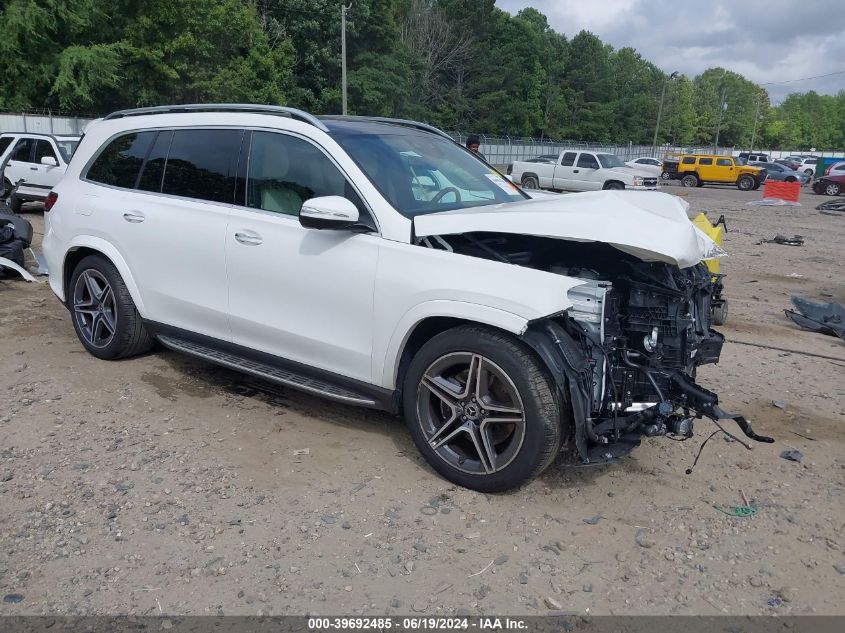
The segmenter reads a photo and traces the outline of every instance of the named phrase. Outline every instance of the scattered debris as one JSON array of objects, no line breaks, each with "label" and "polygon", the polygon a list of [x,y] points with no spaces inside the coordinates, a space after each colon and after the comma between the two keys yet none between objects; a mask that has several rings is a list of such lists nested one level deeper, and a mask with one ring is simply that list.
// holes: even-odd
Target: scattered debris
[{"label": "scattered debris", "polygon": [[789,449],[781,452],[780,457],[787,460],[796,462],[800,463],[803,457],[802,453],[795,449]]},{"label": "scattered debris", "polygon": [[3,599],[4,603],[12,604],[16,604],[21,602],[25,597],[21,594],[17,593],[13,593],[5,595]]},{"label": "scattered debris", "polygon": [[548,609],[553,610],[560,610],[564,607],[556,600],[550,596],[546,596],[544,599],[544,602]]},{"label": "scattered debris", "polygon": [[784,409],[786,408],[788,403],[783,401],[772,400],[772,404],[773,406],[780,409]]},{"label": "scattered debris", "polygon": [[305,448],[301,449],[296,449],[292,452],[294,456],[309,455],[310,453],[310,448]]},{"label": "scattered debris", "polygon": [[594,525],[598,524],[599,520],[605,518],[601,514],[597,514],[597,515],[583,519],[583,522],[590,525]]},{"label": "scattered debris", "polygon": [[495,559],[491,560],[489,564],[487,565],[481,570],[475,573],[469,575],[467,578],[471,578],[480,575],[486,571],[495,563]]},{"label": "scattered debris", "polygon": [[822,303],[813,301],[794,295],[789,298],[798,311],[785,310],[785,315],[802,328],[824,334],[838,337],[845,340],[845,307],[837,303]]},{"label": "scattered debris", "polygon": [[759,245],[766,243],[773,243],[785,245],[800,246],[804,246],[804,238],[800,235],[795,235],[790,238],[781,234],[777,234],[773,239],[763,239],[756,243]]},{"label": "scattered debris", "polygon": [[757,201],[750,201],[745,204],[748,206],[795,206],[799,207],[802,206],[800,202],[789,201],[778,198],[764,198]]},{"label": "scattered debris", "polygon": [[816,206],[816,210],[832,211],[845,212],[845,200],[837,199],[826,201]]},{"label": "scattered debris", "polygon": [[738,506],[733,506],[729,508],[713,505],[714,509],[726,515],[734,517],[742,518],[756,516],[758,511],[756,507],[748,505]]}]

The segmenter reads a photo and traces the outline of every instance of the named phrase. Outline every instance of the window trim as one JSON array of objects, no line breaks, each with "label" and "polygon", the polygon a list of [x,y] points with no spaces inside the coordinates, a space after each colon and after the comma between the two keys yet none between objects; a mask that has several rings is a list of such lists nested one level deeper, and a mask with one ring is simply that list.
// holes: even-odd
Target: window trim
[{"label": "window trim", "polygon": [[[218,202],[182,196],[123,187],[96,182],[87,178],[88,172],[95,161],[115,139],[121,136],[134,133],[188,130],[231,129],[242,130],[241,156],[244,150],[244,138],[255,131],[262,131],[288,135],[301,139],[311,144],[324,154],[340,172],[358,195],[376,226],[375,235],[382,236],[382,231],[378,216],[373,210],[373,206],[362,193],[360,189],[344,168],[338,163],[327,149],[313,139],[295,131],[269,127],[257,126],[215,125],[187,125],[185,126],[167,126],[133,127],[116,132],[102,142],[99,148],[86,162],[80,171],[79,180],[88,184],[120,191],[153,196],[163,196],[173,199],[204,203],[262,213],[270,214],[274,217],[286,217],[299,224],[298,216],[289,216],[285,214],[248,207],[237,203]],[[249,153],[247,153],[247,175],[249,167]],[[144,160],[143,167],[149,154],[149,150]],[[136,186],[138,181],[136,176]]]},{"label": "window trim", "polygon": [[[249,144],[247,148],[246,177],[244,203],[246,202],[246,196],[251,156],[252,138],[252,133],[258,131],[276,133],[300,139],[309,143],[330,160],[354,190],[365,207],[376,226],[375,234],[382,236],[382,231],[378,218],[371,205],[353,180],[324,147],[312,139],[295,131],[275,128],[253,127],[245,127],[244,131],[250,133]],[[233,207],[252,212],[257,212],[277,217],[287,218],[299,224],[298,214],[295,216],[234,203]]]}]

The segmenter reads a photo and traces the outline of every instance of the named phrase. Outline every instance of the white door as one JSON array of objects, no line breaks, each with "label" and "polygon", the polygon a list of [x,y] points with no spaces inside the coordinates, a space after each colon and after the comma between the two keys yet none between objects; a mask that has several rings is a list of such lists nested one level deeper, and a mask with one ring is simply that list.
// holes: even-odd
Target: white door
[{"label": "white door", "polygon": [[573,189],[577,191],[585,191],[600,190],[603,184],[598,176],[600,165],[595,155],[591,153],[581,152],[578,157],[573,170]]},{"label": "white door", "polygon": [[[35,147],[35,152],[33,161],[37,168],[37,179],[33,178],[34,183],[48,190],[53,188],[59,181],[64,174],[66,167],[65,163],[59,155],[51,140],[47,139],[37,139]],[[41,164],[41,160],[46,157],[51,157],[55,162],[54,166]]]},{"label": "white door", "polygon": [[226,229],[233,200],[241,141],[244,134],[240,129],[183,129],[174,131],[132,133],[117,138],[100,156],[88,172],[87,179],[120,188],[124,191],[91,187],[76,212],[96,216],[86,224],[98,227],[122,253],[138,286],[145,310],[144,317],[156,322],[225,341],[231,340],[227,311],[225,256]]},{"label": "white door", "polygon": [[32,156],[35,145],[35,139],[29,138],[24,138],[18,140],[11,152],[5,172],[5,176],[13,185],[17,184],[20,180],[31,180],[37,171],[37,168],[32,160]]},{"label": "white door", "polygon": [[575,161],[577,156],[577,152],[564,152],[560,158],[559,164],[555,166],[554,181],[553,189],[569,189],[573,188],[573,172]]},{"label": "white door", "polygon": [[305,199],[328,195],[341,195],[355,202],[364,222],[372,223],[367,209],[333,161],[309,141],[287,134],[257,131],[252,133],[245,206],[234,206],[226,238],[230,320],[235,344],[366,382],[372,382],[371,371],[374,281],[381,238],[375,234],[338,230],[303,229],[296,216]]}]

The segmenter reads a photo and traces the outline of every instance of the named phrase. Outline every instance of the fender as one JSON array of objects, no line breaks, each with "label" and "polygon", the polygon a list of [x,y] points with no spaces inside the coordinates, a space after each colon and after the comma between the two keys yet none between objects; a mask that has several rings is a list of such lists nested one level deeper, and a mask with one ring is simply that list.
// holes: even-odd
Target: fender
[{"label": "fender", "polygon": [[[61,274],[55,277],[51,275],[51,279],[65,280],[65,265],[70,252],[83,248],[88,248],[100,252],[114,264],[121,276],[140,315],[146,319],[146,310],[139,290],[128,265],[121,253],[109,242],[101,238],[88,235],[78,235],[73,238],[62,259]],[[51,282],[53,290],[61,300],[65,302],[65,288],[56,289]]]},{"label": "fender", "polygon": [[390,338],[384,355],[381,359],[381,367],[377,366],[378,360],[374,354],[373,375],[377,377],[380,387],[395,388],[402,353],[412,332],[425,319],[433,317],[451,317],[494,327],[519,335],[527,329],[529,321],[523,317],[506,311],[479,304],[449,300],[433,300],[418,304],[406,312],[399,321]]}]

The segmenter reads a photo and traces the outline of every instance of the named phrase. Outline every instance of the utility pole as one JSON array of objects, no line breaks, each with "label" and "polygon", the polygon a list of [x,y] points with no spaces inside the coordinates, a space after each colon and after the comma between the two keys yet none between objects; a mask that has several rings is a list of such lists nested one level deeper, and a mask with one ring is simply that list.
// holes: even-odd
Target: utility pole
[{"label": "utility pole", "polygon": [[678,74],[677,70],[667,77],[664,78],[658,112],[653,142],[653,150],[656,149],[659,129],[660,125],[666,89],[666,86],[668,79],[674,79]]},{"label": "utility pole", "polygon": [[719,110],[713,150],[715,154],[718,147],[718,142],[723,114],[727,106],[726,99],[726,91],[727,87],[723,82],[728,71],[724,68],[722,78],[723,87],[719,106]]},{"label": "utility pole", "polygon": [[760,104],[762,93],[758,91],[758,96],[755,113],[753,130],[752,134],[750,151],[754,151],[754,145],[756,137],[756,131],[758,123],[759,117]]},{"label": "utility pole", "polygon": [[341,4],[341,11],[342,33],[341,39],[342,51],[342,114],[347,115],[347,64],[346,41],[346,19],[348,10],[352,7],[351,1],[349,5]]}]

